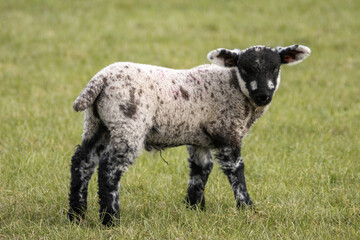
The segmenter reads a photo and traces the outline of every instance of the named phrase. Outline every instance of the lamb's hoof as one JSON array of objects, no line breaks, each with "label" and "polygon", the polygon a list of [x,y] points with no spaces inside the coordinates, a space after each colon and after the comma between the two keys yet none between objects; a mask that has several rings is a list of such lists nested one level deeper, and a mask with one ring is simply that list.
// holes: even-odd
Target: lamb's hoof
[{"label": "lamb's hoof", "polygon": [[195,210],[206,211],[205,202],[205,197],[202,197],[201,200],[190,200],[189,196],[185,197],[184,201],[183,201],[186,206],[187,209],[191,210]]},{"label": "lamb's hoof", "polygon": [[78,223],[82,221],[85,217],[85,215],[86,209],[82,208],[70,208],[67,215],[69,220],[72,222],[74,222]]},{"label": "lamb's hoof", "polygon": [[120,213],[118,212],[114,213],[116,214],[112,214],[105,212],[101,213],[100,214],[100,218],[102,222],[103,225],[107,227],[113,227],[119,224],[120,222]]},{"label": "lamb's hoof", "polygon": [[242,209],[244,209],[252,207],[253,205],[252,201],[251,200],[248,202],[242,201],[238,201],[237,204],[237,208]]},{"label": "lamb's hoof", "polygon": [[253,203],[250,199],[250,198],[244,201],[237,201],[237,207],[238,209],[242,209],[243,210],[248,209],[252,210],[256,212],[256,210]]}]

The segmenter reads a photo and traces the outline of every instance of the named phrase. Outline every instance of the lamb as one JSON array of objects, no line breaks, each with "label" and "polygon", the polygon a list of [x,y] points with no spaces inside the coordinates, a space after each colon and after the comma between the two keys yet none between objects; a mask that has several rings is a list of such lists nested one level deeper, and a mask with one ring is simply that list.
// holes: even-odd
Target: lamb
[{"label": "lamb", "polygon": [[213,165],[211,150],[216,152],[215,157],[226,175],[233,190],[237,206],[241,208],[252,204],[246,185],[244,173],[244,163],[240,153],[242,141],[254,122],[268,110],[274,94],[280,83],[280,66],[284,64],[296,64],[308,57],[311,51],[308,47],[300,45],[272,48],[264,46],[255,46],[242,50],[237,49],[231,50],[222,48],[211,51],[207,57],[214,64],[202,65],[188,70],[177,70],[148,65],[126,62],[118,62],[104,68],[92,78],[73,105],[75,111],[85,111],[84,129],[81,144],[77,148],[71,162],[71,182],[69,198],[70,207],[68,216],[71,221],[83,219],[87,206],[87,192],[89,181],[98,165],[98,177],[100,216],[104,225],[111,226],[119,220],[119,182],[123,174],[143,150],[159,150],[186,144],[189,155],[190,178],[185,200],[189,208],[205,209],[204,189]]}]

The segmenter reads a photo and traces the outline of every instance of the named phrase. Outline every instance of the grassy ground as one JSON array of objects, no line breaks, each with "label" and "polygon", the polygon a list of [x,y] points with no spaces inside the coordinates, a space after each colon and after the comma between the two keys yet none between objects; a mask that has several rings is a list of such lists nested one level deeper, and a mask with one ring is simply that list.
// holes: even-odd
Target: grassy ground
[{"label": "grassy ground", "polygon": [[[0,0],[0,239],[190,239],[360,239],[360,133],[359,54],[360,24],[358,20],[360,1],[305,0],[291,1],[197,1],[161,0],[145,1],[136,0],[110,1]],[[70,175],[69,166],[75,145],[80,143],[83,115],[72,111],[72,103],[90,78],[103,67],[115,61],[132,61],[176,68],[186,68],[205,63],[207,52],[218,47],[243,48],[257,44],[288,46],[295,43],[307,45],[312,49],[312,56],[299,66],[283,68],[281,86],[268,113],[257,123],[246,139],[243,149],[249,191],[258,211],[237,211],[230,187],[224,175],[215,167],[207,186],[207,212],[187,211],[182,203],[188,179],[187,156],[184,147],[167,150],[162,155],[170,164],[165,164],[158,154],[144,153],[125,175],[121,184],[121,225],[109,230],[99,225],[98,214],[96,176],[92,180],[90,185],[88,217],[80,226],[71,224],[66,219]]]}]

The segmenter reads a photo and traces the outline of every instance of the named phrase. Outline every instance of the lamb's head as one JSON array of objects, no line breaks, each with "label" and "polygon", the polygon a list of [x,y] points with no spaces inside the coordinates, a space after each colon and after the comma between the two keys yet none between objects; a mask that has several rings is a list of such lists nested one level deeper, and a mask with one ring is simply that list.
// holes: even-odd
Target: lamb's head
[{"label": "lamb's head", "polygon": [[311,51],[308,47],[300,45],[293,45],[288,47],[281,47],[271,48],[263,46],[255,46],[242,50],[238,49],[230,50],[222,48],[211,51],[208,55],[208,59],[213,63],[224,67],[237,68],[239,84],[242,91],[255,106],[264,106],[270,103],[275,92],[278,88],[280,83],[280,66],[283,64],[293,65],[299,63],[310,55]]}]

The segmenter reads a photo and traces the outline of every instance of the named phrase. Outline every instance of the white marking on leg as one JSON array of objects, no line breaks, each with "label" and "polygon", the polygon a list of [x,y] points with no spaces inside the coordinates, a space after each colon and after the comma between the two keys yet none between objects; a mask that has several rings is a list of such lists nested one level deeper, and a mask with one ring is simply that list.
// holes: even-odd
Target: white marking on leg
[{"label": "white marking on leg", "polygon": [[200,176],[198,175],[194,175],[196,176],[192,176],[189,180],[188,185],[190,186],[199,185],[203,185],[203,182]]},{"label": "white marking on leg", "polygon": [[194,155],[193,158],[190,160],[193,161],[196,165],[200,166],[204,168],[208,166],[212,161],[211,155],[208,148],[204,148],[198,147],[195,148],[191,146],[187,147],[190,149],[191,147],[191,152],[192,150]]},{"label": "white marking on leg", "polygon": [[238,198],[241,202],[244,202],[245,201],[245,197],[243,193],[239,190],[237,190],[237,194]]},{"label": "white marking on leg", "polygon": [[111,192],[110,193],[111,197],[112,195],[112,202],[111,204],[112,210],[116,211],[117,197],[118,191],[113,191]]}]

